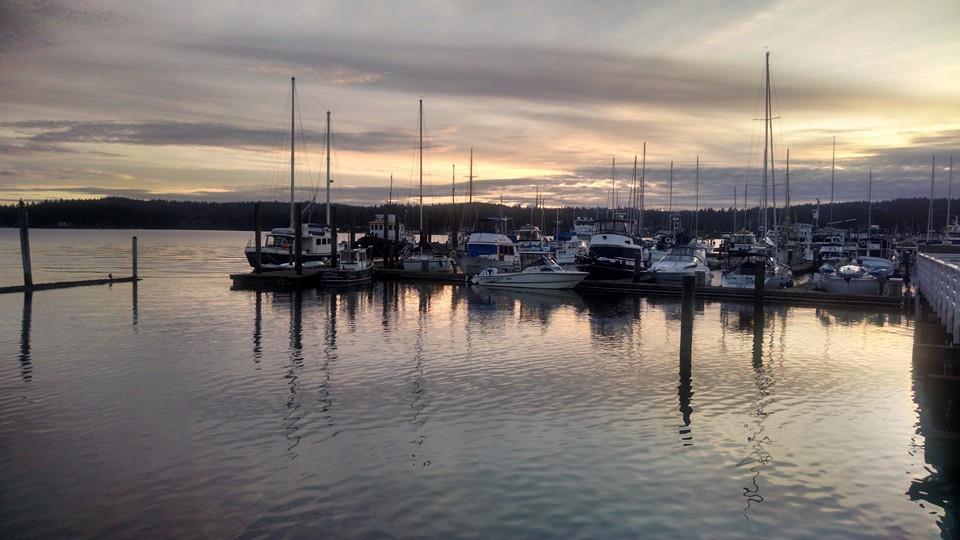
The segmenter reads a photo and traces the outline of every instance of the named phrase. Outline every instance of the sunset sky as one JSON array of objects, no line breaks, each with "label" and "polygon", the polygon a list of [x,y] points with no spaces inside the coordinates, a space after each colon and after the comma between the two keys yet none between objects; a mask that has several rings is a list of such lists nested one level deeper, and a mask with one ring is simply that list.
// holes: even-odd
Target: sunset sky
[{"label": "sunset sky", "polygon": [[106,196],[217,200],[283,199],[288,176],[290,75],[296,75],[306,148],[298,172],[305,199],[320,183],[325,111],[333,112],[335,201],[366,204],[387,200],[390,173],[394,175],[394,198],[404,200],[416,191],[417,101],[425,100],[425,192],[436,200],[450,200],[451,165],[456,164],[458,195],[465,190],[469,148],[475,147],[476,198],[527,204],[538,184],[548,205],[605,203],[613,155],[623,198],[634,157],[647,141],[648,206],[666,206],[668,162],[675,161],[675,205],[692,206],[694,160],[701,157],[701,206],[729,206],[736,186],[761,182],[763,57],[770,50],[774,96],[776,180],[782,183],[785,149],[790,147],[792,196],[795,201],[829,200],[831,138],[837,137],[837,201],[866,199],[868,167],[874,170],[874,199],[928,195],[931,156],[937,155],[938,196],[945,196],[949,155],[960,162],[960,2],[803,1],[745,2],[316,2],[167,2],[0,0],[0,201]]}]

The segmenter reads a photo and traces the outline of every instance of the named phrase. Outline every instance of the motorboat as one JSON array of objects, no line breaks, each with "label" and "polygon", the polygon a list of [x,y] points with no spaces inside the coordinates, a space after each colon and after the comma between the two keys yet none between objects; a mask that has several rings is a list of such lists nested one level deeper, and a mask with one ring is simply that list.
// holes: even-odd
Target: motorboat
[{"label": "motorboat", "polygon": [[341,252],[338,258],[336,266],[318,270],[316,278],[319,285],[349,285],[370,282],[373,276],[373,264],[369,257],[366,249],[351,249]]},{"label": "motorboat", "polygon": [[588,252],[586,242],[580,239],[579,236],[573,233],[560,233],[551,246],[551,254],[559,265],[572,265],[576,263],[579,257],[586,256]]},{"label": "motorboat", "polygon": [[538,263],[527,266],[521,270],[509,271],[494,267],[490,267],[473,276],[472,283],[489,287],[539,289],[572,289],[587,277],[588,272],[567,270],[563,269],[557,262],[548,256],[543,256]]},{"label": "motorboat", "polygon": [[440,253],[436,253],[427,249],[403,258],[402,263],[404,271],[409,272],[452,272],[454,265],[454,259],[447,255]]},{"label": "motorboat", "polygon": [[780,263],[774,258],[761,251],[753,252],[736,252],[729,255],[725,261],[725,267],[722,271],[721,286],[729,288],[746,288],[751,289],[755,288],[757,265],[764,265],[764,289],[777,289],[793,287],[793,277],[791,269],[788,265]]},{"label": "motorboat", "polygon": [[476,274],[487,268],[493,267],[503,270],[512,270],[520,261],[519,255],[516,245],[506,234],[506,228],[509,218],[500,218],[493,217],[478,219],[467,240],[465,251],[457,262],[463,272],[468,275]]},{"label": "motorboat", "polygon": [[[267,236],[260,250],[260,260],[262,268],[278,267],[293,262],[296,237],[293,227],[273,228]],[[301,259],[304,264],[311,263],[321,263],[330,257],[332,252],[332,246],[330,228],[324,225],[312,224],[304,224],[300,233],[301,245]],[[247,260],[251,267],[256,267],[256,246],[248,245],[244,251]]]},{"label": "motorboat", "polygon": [[545,240],[539,227],[527,224],[514,231],[513,239],[518,251],[530,253],[548,253],[549,249]]},{"label": "motorboat", "polygon": [[574,233],[581,240],[589,242],[591,236],[593,231],[594,219],[587,217],[577,217],[574,221]]},{"label": "motorboat", "polygon": [[820,277],[818,287],[827,292],[837,294],[864,295],[880,295],[882,288],[882,279],[865,267],[854,264],[847,264],[835,269],[829,265],[822,265],[819,272]]},{"label": "motorboat", "polygon": [[578,266],[588,271],[592,279],[620,279],[629,278],[634,275],[637,262],[643,265],[646,258],[643,246],[635,242],[630,235],[633,222],[629,220],[618,218],[596,220],[590,238],[587,255],[579,259]]},{"label": "motorboat", "polygon": [[709,269],[705,261],[705,254],[703,249],[689,246],[676,246],[669,249],[664,257],[650,266],[649,272],[657,282],[671,282],[680,281],[685,276],[694,276],[698,285],[705,285],[706,277],[709,273]]}]

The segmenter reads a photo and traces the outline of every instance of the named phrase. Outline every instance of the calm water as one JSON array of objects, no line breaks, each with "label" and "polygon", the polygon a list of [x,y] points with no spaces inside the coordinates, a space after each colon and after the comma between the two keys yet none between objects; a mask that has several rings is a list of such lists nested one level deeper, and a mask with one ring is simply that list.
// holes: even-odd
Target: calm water
[{"label": "calm water", "polygon": [[[675,301],[622,297],[496,292],[464,287],[375,283],[359,290],[271,294],[229,290],[228,271],[242,269],[246,233],[140,231],[142,283],[64,290],[0,296],[0,537],[144,536],[223,537],[235,536],[484,538],[771,537],[952,537],[957,528],[957,476],[950,467],[951,450],[942,439],[926,436],[939,399],[913,367],[913,321],[899,313],[867,314],[849,310],[775,307],[756,314],[751,305],[708,303],[697,305],[691,372],[679,369],[680,307]],[[128,273],[129,231],[37,231],[32,234],[37,281]],[[0,285],[20,282],[15,231],[0,230]]]}]

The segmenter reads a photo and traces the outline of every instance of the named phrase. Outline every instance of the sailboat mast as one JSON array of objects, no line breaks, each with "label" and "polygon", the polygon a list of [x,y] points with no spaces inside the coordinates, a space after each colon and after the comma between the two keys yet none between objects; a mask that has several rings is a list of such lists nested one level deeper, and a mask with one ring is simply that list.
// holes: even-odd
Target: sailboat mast
[{"label": "sailboat mast", "polygon": [[419,229],[421,237],[421,244],[423,243],[422,239],[424,231],[423,226],[423,112],[422,99],[419,99],[419,106],[418,120],[419,128],[419,207]]},{"label": "sailboat mast", "polygon": [[829,225],[832,226],[833,222],[834,190],[835,182],[835,166],[836,144],[836,138],[834,135],[833,140],[833,146],[831,168],[831,183],[830,202],[829,221]]},{"label": "sailboat mast", "polygon": [[455,193],[455,164],[452,164],[452,182],[451,186],[452,204],[456,204]]},{"label": "sailboat mast", "polygon": [[612,159],[611,176],[611,207],[613,214],[611,217],[615,217],[616,203],[617,205],[616,196],[616,192],[615,169],[615,155]]},{"label": "sailboat mast", "polygon": [[953,158],[951,155],[950,160],[948,182],[947,212],[946,221],[946,226],[950,227],[951,210],[952,188],[953,164]]},{"label": "sailboat mast", "polygon": [[472,203],[473,189],[473,178],[474,180],[473,171],[473,150],[472,146],[470,150],[470,154],[469,177],[468,175],[469,183],[469,188],[468,203]]},{"label": "sailboat mast", "polygon": [[761,236],[766,236],[768,229],[768,170],[769,146],[769,116],[768,112],[769,102],[769,61],[770,51],[765,53],[765,96],[764,119],[764,134],[763,183],[762,201]]},{"label": "sailboat mast", "polygon": [[777,213],[776,184],[775,177],[774,157],[773,128],[772,97],[770,81],[770,75],[769,62],[768,60],[766,70],[767,114],[769,125],[769,157],[771,194],[772,212],[773,219],[772,226],[775,230],[779,223]]},{"label": "sailboat mast", "polygon": [[390,176],[390,183],[388,201],[388,205],[392,205],[392,197],[393,177],[393,173],[391,173]]},{"label": "sailboat mast", "polygon": [[733,217],[733,221],[732,232],[736,234],[737,228],[737,216],[738,208],[737,210],[738,202],[737,186],[735,184],[734,188],[734,192]]},{"label": "sailboat mast", "polygon": [[328,226],[331,226],[331,201],[330,192],[332,180],[331,179],[331,114],[329,110],[326,113],[326,202],[326,222]]},{"label": "sailboat mast", "polygon": [[930,193],[928,211],[928,218],[926,236],[926,241],[929,243],[931,239],[931,234],[933,226],[933,202],[935,190],[935,156],[932,156],[931,167],[931,174]]},{"label": "sailboat mast", "polygon": [[637,196],[637,184],[638,158],[635,154],[634,161],[631,193],[629,205],[629,217],[635,226],[634,214],[636,213],[636,209],[638,205]]},{"label": "sailboat mast", "polygon": [[694,225],[694,238],[697,238],[699,230],[698,228],[699,208],[699,156],[697,156],[696,159],[695,187],[695,202]]},{"label": "sailboat mast", "polygon": [[872,167],[868,174],[868,227],[867,231],[869,235],[872,228]]},{"label": "sailboat mast", "polygon": [[791,204],[790,195],[790,167],[789,163],[790,157],[790,149],[786,148],[786,166],[785,189],[785,210],[784,223],[789,225],[790,221],[790,208]]},{"label": "sailboat mast", "polygon": [[290,143],[290,223],[291,230],[295,223],[295,77],[291,77],[291,120]]},{"label": "sailboat mast", "polygon": [[644,141],[643,146],[641,173],[640,196],[639,222],[638,226],[639,230],[638,233],[642,238],[644,229],[644,216],[645,194],[645,172],[646,150],[646,144]]},{"label": "sailboat mast", "polygon": [[671,232],[672,238],[675,240],[676,233],[673,214],[672,207],[673,185],[673,169],[674,165],[672,160],[670,164],[669,181],[668,210],[669,221],[670,219],[669,225]]}]

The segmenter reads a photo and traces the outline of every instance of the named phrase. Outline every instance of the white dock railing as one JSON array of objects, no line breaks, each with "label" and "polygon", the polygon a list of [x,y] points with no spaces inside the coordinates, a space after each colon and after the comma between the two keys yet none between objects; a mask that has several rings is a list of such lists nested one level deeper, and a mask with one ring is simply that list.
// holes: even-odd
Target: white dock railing
[{"label": "white dock railing", "polygon": [[917,289],[923,296],[937,315],[941,323],[952,336],[953,344],[960,344],[960,286],[960,254],[931,254],[919,253],[914,278]]}]

